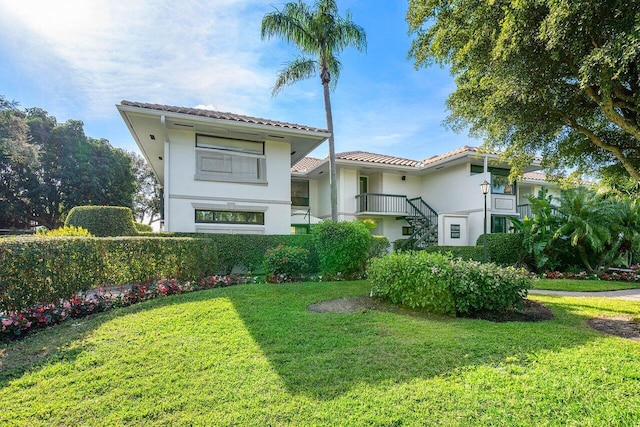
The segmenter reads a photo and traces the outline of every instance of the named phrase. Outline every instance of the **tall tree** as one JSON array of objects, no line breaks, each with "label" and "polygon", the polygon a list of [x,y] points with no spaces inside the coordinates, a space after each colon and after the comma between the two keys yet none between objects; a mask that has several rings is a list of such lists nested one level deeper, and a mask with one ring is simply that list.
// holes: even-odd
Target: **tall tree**
[{"label": "tall tree", "polygon": [[319,74],[323,89],[327,126],[329,133],[329,154],[331,206],[332,221],[338,220],[334,130],[330,97],[330,87],[335,89],[341,66],[338,56],[346,47],[352,46],[361,51],[366,51],[366,35],[364,29],[351,21],[351,13],[347,11],[344,18],[339,16],[336,0],[317,0],[312,9],[300,0],[285,4],[283,8],[267,14],[263,17],[261,35],[263,39],[279,36],[286,41],[297,46],[301,53],[294,61],[287,63],[284,69],[280,71],[273,89],[273,95],[277,94],[283,87]]},{"label": "tall tree", "polygon": [[9,102],[0,95],[0,207],[0,228],[12,227],[17,228],[25,228],[29,226],[29,213],[33,207],[29,195],[38,186],[38,181],[34,171],[38,164],[37,156],[38,152],[36,147],[29,142],[29,130],[24,119],[24,115],[17,107],[17,103]]},{"label": "tall tree", "polygon": [[448,64],[456,81],[456,89],[446,102],[451,113],[448,120],[456,130],[470,128],[472,134],[483,136],[489,146],[504,149],[518,172],[538,153],[543,153],[545,165],[551,168],[576,167],[580,170],[593,172],[595,166],[616,166],[637,182],[640,178],[640,0],[502,0],[488,1],[466,0],[411,0],[407,18],[415,37],[410,52],[417,66],[426,66],[432,63]]},{"label": "tall tree", "polygon": [[135,177],[136,185],[136,191],[133,201],[133,211],[135,219],[139,222],[143,222],[146,220],[149,225],[160,219],[161,200],[159,184],[153,171],[149,165],[143,157],[133,152],[129,152],[128,154],[131,159],[132,165],[132,170]]}]

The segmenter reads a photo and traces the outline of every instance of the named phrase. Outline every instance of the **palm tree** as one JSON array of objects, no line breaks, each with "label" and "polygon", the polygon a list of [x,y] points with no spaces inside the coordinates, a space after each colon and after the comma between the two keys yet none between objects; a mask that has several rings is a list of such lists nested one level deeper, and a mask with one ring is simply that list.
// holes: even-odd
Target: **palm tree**
[{"label": "palm tree", "polygon": [[337,55],[350,45],[361,51],[366,50],[366,35],[363,28],[352,22],[348,10],[344,18],[339,16],[336,0],[317,0],[312,9],[300,0],[285,4],[282,10],[276,10],[263,16],[261,33],[262,39],[278,36],[298,47],[302,54],[280,71],[271,94],[276,95],[283,87],[293,83],[319,74],[323,86],[325,110],[329,137],[329,157],[331,196],[331,212],[332,220],[337,221],[337,190],[333,122],[330,97],[330,86],[334,90],[341,66]]}]

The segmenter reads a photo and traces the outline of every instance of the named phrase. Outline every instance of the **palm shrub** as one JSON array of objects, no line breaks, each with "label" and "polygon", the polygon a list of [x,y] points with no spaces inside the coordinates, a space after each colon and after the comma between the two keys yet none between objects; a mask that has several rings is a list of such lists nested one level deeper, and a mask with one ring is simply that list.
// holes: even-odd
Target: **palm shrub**
[{"label": "palm shrub", "polygon": [[363,274],[368,256],[372,237],[365,225],[358,221],[346,222],[322,221],[314,226],[312,230],[319,259],[322,274],[333,276],[341,275],[346,278],[354,278]]}]

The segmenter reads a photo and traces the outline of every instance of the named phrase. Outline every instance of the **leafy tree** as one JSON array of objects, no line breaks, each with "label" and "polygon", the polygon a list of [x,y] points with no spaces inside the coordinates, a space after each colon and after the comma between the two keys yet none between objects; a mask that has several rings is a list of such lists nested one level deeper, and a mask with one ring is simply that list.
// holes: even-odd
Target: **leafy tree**
[{"label": "leafy tree", "polygon": [[25,122],[23,113],[17,107],[17,103],[8,101],[0,95],[0,207],[0,228],[12,227],[19,228],[26,228],[29,224],[29,217],[26,213],[31,211],[31,202],[28,195],[37,184],[37,178],[33,172],[38,163],[37,158],[37,148],[29,142],[28,128]]},{"label": "leafy tree", "polygon": [[426,66],[432,63],[448,64],[456,81],[456,89],[446,102],[451,113],[447,121],[457,130],[469,127],[472,134],[484,136],[488,146],[504,149],[506,157],[512,159],[515,173],[519,173],[535,154],[541,152],[548,168],[576,167],[578,171],[594,171],[594,165],[616,166],[636,182],[640,180],[640,53],[640,0],[503,0],[487,1],[465,0],[411,0],[407,19],[415,37],[410,52],[417,66]]},{"label": "leafy tree", "polygon": [[85,136],[82,121],[71,120],[59,125],[56,119],[40,108],[31,108],[21,112],[15,104],[0,98],[0,198],[3,207],[0,216],[0,227],[25,227],[34,222],[53,230],[59,226],[70,209],[77,205],[104,205],[131,206],[135,189],[130,159],[123,150],[114,148],[104,139],[96,140]]},{"label": "leafy tree", "polygon": [[136,185],[136,191],[133,201],[133,208],[134,218],[139,222],[143,222],[146,218],[148,225],[160,219],[161,205],[161,191],[159,184],[153,171],[146,161],[143,157],[133,152],[127,153],[131,159],[133,173],[135,177]]},{"label": "leafy tree", "polygon": [[352,46],[361,51],[366,50],[366,35],[364,29],[351,21],[351,14],[347,11],[344,18],[339,16],[336,0],[317,0],[312,8],[300,1],[286,3],[282,9],[267,14],[263,17],[261,33],[263,39],[278,36],[298,47],[302,54],[280,71],[273,89],[273,95],[277,94],[283,87],[293,83],[319,74],[323,88],[325,109],[329,139],[329,156],[332,220],[337,221],[337,189],[333,122],[330,95],[330,86],[335,89],[341,66],[337,56],[347,47]]}]

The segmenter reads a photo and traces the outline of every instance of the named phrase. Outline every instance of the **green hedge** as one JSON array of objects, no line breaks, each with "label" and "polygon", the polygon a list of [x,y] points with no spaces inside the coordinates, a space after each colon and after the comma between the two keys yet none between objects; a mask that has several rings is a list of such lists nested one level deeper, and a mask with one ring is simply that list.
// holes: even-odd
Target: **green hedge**
[{"label": "green hedge", "polygon": [[22,237],[0,239],[0,311],[7,310],[13,311],[23,309],[39,303],[50,303],[62,298],[68,298],[75,292],[84,291],[101,286],[151,281],[158,278],[168,277],[186,280],[218,273],[219,267],[217,256],[220,251],[216,244],[206,239],[175,238],[155,239],[140,237],[100,238],[71,237]]},{"label": "green hedge", "polygon": [[449,288],[453,272],[448,257],[443,254],[420,252],[395,252],[390,255],[370,261],[367,270],[367,276],[372,285],[371,295],[390,301],[395,304],[405,305],[412,308],[421,308],[431,313],[451,315],[455,314],[454,300]]},{"label": "green hedge", "polygon": [[126,207],[104,206],[77,206],[71,209],[65,221],[65,226],[72,226],[81,227],[89,231],[93,236],[100,237],[133,236],[137,234],[131,209]]},{"label": "green hedge", "polygon": [[134,222],[134,227],[138,233],[152,233],[153,231],[152,226],[150,225],[138,222]]},{"label": "green hedge", "polygon": [[419,307],[436,314],[467,314],[485,310],[490,311],[502,311],[513,307],[520,308],[528,290],[533,286],[532,280],[525,270],[508,267],[504,268],[491,263],[483,264],[476,261],[452,260],[447,254],[420,252],[396,252],[391,255],[369,261],[367,273],[372,286],[372,295],[388,300],[392,303],[406,305],[414,308]]},{"label": "green hedge", "polygon": [[362,222],[357,221],[345,222],[323,221],[313,226],[312,233],[320,262],[321,272],[326,275],[333,276],[342,275],[346,278],[353,278],[363,275],[371,246],[372,237],[368,229]]},{"label": "green hedge", "polygon": [[483,259],[483,250],[482,246],[430,246],[424,249],[425,252],[432,253],[451,254],[452,258],[456,259],[482,261]]},{"label": "green hedge", "polygon": [[[493,233],[487,235],[487,243],[488,261],[505,266],[522,264],[526,257],[523,241],[523,233]],[[476,243],[482,248],[483,246],[483,235],[480,235]]]}]

